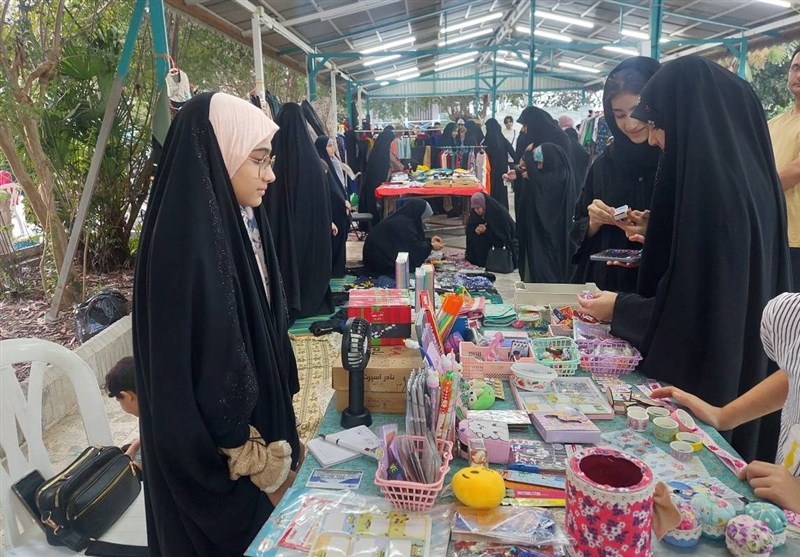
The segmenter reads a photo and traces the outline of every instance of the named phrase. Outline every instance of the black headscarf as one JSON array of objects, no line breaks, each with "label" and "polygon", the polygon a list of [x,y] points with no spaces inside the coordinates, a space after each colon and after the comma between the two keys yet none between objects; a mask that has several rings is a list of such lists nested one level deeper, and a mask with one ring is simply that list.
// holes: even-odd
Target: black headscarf
[{"label": "black headscarf", "polygon": [[480,126],[475,122],[471,120],[465,121],[466,132],[466,136],[472,139],[474,145],[479,145],[484,139],[484,135],[482,131]]},{"label": "black headscarf", "polygon": [[[611,105],[616,87],[610,86],[622,71],[639,73],[642,85],[658,71],[660,64],[649,57],[635,57],[623,61],[609,74],[603,96],[604,113],[613,137],[613,143],[592,164],[583,187],[581,195],[576,203],[571,237],[580,246],[571,260],[576,267],[572,279],[575,283],[594,282],[603,290],[630,292],[636,289],[638,270],[606,265],[602,262],[591,262],[590,255],[611,248],[640,249],[641,245],[629,241],[622,229],[609,225],[603,226],[591,237],[586,236],[589,220],[587,207],[597,198],[612,207],[626,205],[637,210],[649,210],[655,176],[661,151],[658,147],[650,146],[646,139],[642,144],[634,144],[620,129],[616,122]],[[640,91],[621,91],[638,95]]]},{"label": "black headscarf", "polygon": [[346,205],[347,199],[346,191],[327,151],[327,145],[330,139],[324,135],[318,137],[315,141],[315,147],[320,157],[327,166],[327,180],[329,185],[331,209],[331,220],[337,227],[339,233],[331,238],[332,258],[332,277],[341,278],[345,276],[346,266],[346,241],[351,221],[349,212]]},{"label": "black headscarf", "polygon": [[253,424],[267,443],[286,439],[293,447],[295,464],[300,451],[291,396],[299,391],[296,363],[287,332],[288,317],[278,264],[263,203],[254,212],[264,251],[271,292],[269,304],[254,253],[209,116],[211,93],[196,95],[186,103],[170,126],[149,200],[140,239],[134,282],[133,344],[143,457],[146,466],[145,490],[149,549],[151,557],[184,555],[223,556],[241,555],[273,509],[268,497],[246,477],[231,481],[226,457],[218,449],[243,445]]},{"label": "black headscarf", "polygon": [[542,283],[565,283],[571,272],[570,257],[573,251],[573,245],[569,237],[569,231],[574,203],[575,180],[569,158],[560,146],[545,142],[541,146],[543,158],[542,168],[538,169],[531,152],[526,153],[523,159],[527,170],[528,178],[523,180],[519,197],[520,205],[517,209],[517,235],[519,242],[519,271],[523,282]]},{"label": "black headscarf", "polygon": [[[485,267],[487,254],[493,246],[499,248],[505,247],[511,250],[516,256],[517,244],[515,223],[507,209],[490,196],[483,192],[475,194],[483,197],[484,211],[482,217],[471,208],[466,228],[466,244],[465,259],[470,262],[481,267]],[[486,224],[486,233],[478,235],[474,229],[481,224]]]},{"label": "black headscarf", "polygon": [[395,136],[392,126],[386,126],[377,138],[367,161],[365,175],[359,201],[359,212],[373,213],[373,224],[377,223],[381,217],[375,196],[375,190],[388,179],[390,166],[390,148]]},{"label": "black headscarf", "polygon": [[393,276],[397,254],[401,252],[409,252],[409,267],[412,272],[426,260],[432,249],[430,241],[425,236],[424,226],[422,220],[424,213],[431,208],[425,200],[413,198],[406,201],[401,206],[385,219],[376,225],[367,237],[364,244],[363,257],[364,266],[368,272]]},{"label": "black headscarf", "polygon": [[280,129],[273,140],[273,152],[277,158],[274,167],[276,179],[267,191],[265,203],[273,232],[288,302],[291,320],[333,312],[329,283],[331,276],[331,210],[327,177],[317,161],[319,157],[309,134],[301,107],[295,103],[285,103],[277,120]]},{"label": "black headscarf", "polygon": [[527,127],[525,134],[525,140],[527,144],[541,145],[545,143],[551,143],[558,146],[568,155],[577,183],[581,186],[587,172],[590,161],[590,155],[575,141],[570,139],[548,112],[538,107],[530,106],[524,109],[517,121]]},{"label": "black headscarf", "polygon": [[[776,170],[765,115],[750,84],[708,59],[689,55],[665,65],[644,87],[634,116],[665,131],[665,146],[655,183],[639,276],[638,295],[619,295],[615,307],[611,332],[636,343],[646,356],[641,370],[650,377],[665,380],[696,394],[713,405],[723,406],[767,377],[770,367],[760,343],[759,324],[767,301],[790,288],[790,277],[785,204]],[[776,415],[738,427],[731,436],[734,447],[746,459],[756,457],[766,461],[775,456],[778,428]]]},{"label": "black headscarf", "polygon": [[453,130],[457,127],[456,123],[451,122],[447,124],[442,133],[442,136],[439,142],[439,147],[451,146],[455,145],[452,135]]},{"label": "black headscarf", "polygon": [[515,150],[503,135],[500,125],[493,117],[486,121],[486,134],[484,143],[491,167],[491,175],[490,179],[491,189],[491,197],[493,198],[507,210],[508,208],[508,195],[506,186],[502,177],[508,170],[508,156],[517,161]]}]

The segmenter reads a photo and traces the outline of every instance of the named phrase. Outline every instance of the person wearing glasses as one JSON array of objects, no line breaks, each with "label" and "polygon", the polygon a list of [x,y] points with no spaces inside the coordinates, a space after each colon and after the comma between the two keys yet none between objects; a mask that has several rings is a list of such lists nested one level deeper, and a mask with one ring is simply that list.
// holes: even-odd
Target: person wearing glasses
[{"label": "person wearing glasses", "polygon": [[793,277],[793,291],[800,291],[800,46],[794,50],[790,62],[787,85],[795,100],[794,105],[785,112],[769,121],[769,128],[777,169],[786,200],[789,243]]},{"label": "person wearing glasses", "polygon": [[148,463],[144,480],[149,555],[155,557],[185,555],[241,556],[291,484],[303,459],[304,448],[299,439],[291,397],[299,391],[297,368],[288,333],[288,311],[276,254],[263,200],[274,179],[272,139],[279,127],[248,101],[221,93],[204,93],[189,100],[175,118],[167,136],[148,204],[140,241],[134,281],[133,347],[143,460]]}]

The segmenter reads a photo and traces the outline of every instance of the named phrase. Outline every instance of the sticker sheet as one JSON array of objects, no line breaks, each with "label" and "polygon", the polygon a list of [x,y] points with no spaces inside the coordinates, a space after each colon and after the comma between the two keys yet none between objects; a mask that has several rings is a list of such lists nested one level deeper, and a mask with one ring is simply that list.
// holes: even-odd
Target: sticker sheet
[{"label": "sticker sheet", "polygon": [[651,468],[655,478],[666,481],[681,476],[692,475],[703,478],[711,477],[702,463],[695,455],[687,462],[679,461],[658,447],[654,442],[639,434],[629,430],[621,430],[602,434],[601,446],[610,446],[640,459]]},{"label": "sticker sheet", "polygon": [[385,513],[373,512],[362,513],[354,512],[333,511],[325,515],[319,528],[319,533],[310,552],[311,557],[428,557],[431,528],[430,518],[424,515],[411,514],[400,511],[393,511]]}]

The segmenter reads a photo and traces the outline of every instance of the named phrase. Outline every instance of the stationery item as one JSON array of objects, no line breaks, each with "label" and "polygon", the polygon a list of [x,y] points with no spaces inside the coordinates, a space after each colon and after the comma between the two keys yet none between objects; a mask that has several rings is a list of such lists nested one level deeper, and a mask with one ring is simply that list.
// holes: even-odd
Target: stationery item
[{"label": "stationery item", "polygon": [[508,426],[509,430],[516,430],[525,429],[532,423],[527,413],[520,410],[468,410],[466,418],[473,420],[504,423]]},{"label": "stationery item", "polygon": [[395,274],[396,288],[408,290],[410,285],[409,266],[409,256],[408,252],[398,252],[395,263]]},{"label": "stationery item", "polygon": [[591,419],[613,419],[614,413],[606,398],[590,377],[559,377],[553,382],[552,387],[536,392],[520,390],[514,382],[509,383],[518,408],[530,414],[537,412],[555,412],[561,409],[570,408],[578,410]]},{"label": "stationery item", "polygon": [[[544,546],[568,544],[568,540],[560,529],[552,512],[544,509],[500,507],[486,510],[458,506],[454,514],[452,531],[454,535],[464,534],[505,543],[507,548],[510,543],[517,543],[544,549]],[[534,555],[529,553],[523,554],[516,551],[497,554],[493,553],[488,555]]]},{"label": "stationery item", "polygon": [[507,469],[537,473],[564,473],[568,456],[565,445],[558,443],[548,443],[534,440],[520,439],[513,439],[510,443],[510,450]]},{"label": "stationery item", "polygon": [[676,477],[665,482],[674,495],[688,501],[697,493],[702,493],[730,500],[738,500],[742,495],[733,490],[717,478],[709,476],[703,477],[689,474]]},{"label": "stationery item", "polygon": [[562,499],[563,500],[565,496],[565,491],[551,488],[545,488],[530,486],[530,489],[521,489],[507,488],[506,493],[507,497],[520,498]]},{"label": "stationery item", "polygon": [[507,496],[500,502],[501,506],[506,506],[522,508],[528,507],[547,508],[565,507],[565,498],[548,498],[526,497],[519,497]]},{"label": "stationery item", "polygon": [[668,481],[680,476],[692,475],[703,478],[711,477],[699,458],[692,458],[687,462],[682,462],[673,458],[666,452],[657,446],[657,442],[628,429],[616,431],[602,434],[602,446],[612,447],[640,459],[648,465],[656,478],[662,481]]},{"label": "stationery item", "polygon": [[550,368],[541,364],[535,363],[529,363],[517,362],[511,365],[511,371],[514,377],[514,381],[517,388],[527,391],[542,392],[552,389],[553,384],[557,377],[556,372]]},{"label": "stationery item", "polygon": [[415,294],[414,301],[415,305],[415,309],[418,313],[421,309],[419,293],[424,289],[424,279],[425,275],[424,270],[419,266],[415,271],[415,279],[414,288]]},{"label": "stationery item", "polygon": [[429,557],[431,529],[430,518],[424,515],[414,515],[397,511],[387,512],[344,512],[336,510],[324,515],[316,538],[309,554],[315,557],[346,557],[388,555],[400,557]]},{"label": "stationery item", "polygon": [[676,438],[678,441],[682,441],[689,444],[692,448],[694,452],[698,452],[702,450],[703,444],[702,439],[694,433],[680,432],[676,434]]},{"label": "stationery item", "polygon": [[682,409],[677,409],[670,414],[671,418],[676,421],[680,432],[692,433],[696,431],[697,427],[696,423],[690,414],[686,411]]},{"label": "stationery item", "polygon": [[306,483],[306,487],[311,488],[345,490],[355,490],[359,488],[364,471],[332,470],[327,470],[315,468],[309,477]]},{"label": "stationery item", "polygon": [[485,443],[482,438],[470,438],[468,441],[468,461],[470,467],[485,467],[488,463],[488,456]]},{"label": "stationery item", "polygon": [[566,484],[564,476],[536,473],[516,471],[517,470],[505,470],[500,473],[506,481],[530,485],[563,490]]},{"label": "stationery item", "polygon": [[650,420],[660,417],[670,417],[670,413],[669,410],[663,407],[657,406],[647,407],[646,412]]},{"label": "stationery item", "polygon": [[[655,484],[652,470],[643,461],[612,449],[591,447],[574,455],[568,463],[566,481],[566,532],[574,540],[573,554],[583,557],[604,557],[608,555],[651,555],[651,532],[653,499]],[[586,532],[592,532],[593,536],[587,537]],[[598,525],[607,525],[602,530]]]},{"label": "stationery item", "polygon": [[674,458],[680,461],[685,462],[690,460],[694,452],[692,446],[685,442],[681,441],[672,441],[670,444],[670,455]]},{"label": "stationery item", "polygon": [[632,407],[627,409],[627,424],[628,428],[634,431],[646,431],[649,425],[648,412],[640,407]]},{"label": "stationery item", "polygon": [[362,455],[358,452],[349,450],[326,441],[322,438],[312,438],[307,442],[307,447],[310,452],[323,468],[328,468],[359,457]]},{"label": "stationery item", "polygon": [[707,448],[720,459],[725,466],[729,468],[737,477],[746,466],[745,462],[719,446],[703,428],[698,428],[693,433],[701,438],[706,448]]},{"label": "stationery item", "polygon": [[670,417],[659,417],[653,419],[653,433],[657,440],[667,442],[671,442],[675,437],[678,432],[678,423]]},{"label": "stationery item", "polygon": [[382,456],[381,443],[379,437],[368,427],[364,425],[360,425],[349,429],[323,436],[323,438],[326,442],[331,443],[345,449],[378,459]]},{"label": "stationery item", "polygon": [[[651,399],[650,395],[654,390],[662,387],[658,382],[650,382],[649,383],[636,385],[637,389],[639,389],[644,396],[647,402],[645,403],[649,406],[655,405],[658,406],[662,406],[669,409],[671,412],[677,409],[677,406],[664,399]],[[643,402],[645,400],[637,399]]]},{"label": "stationery item", "polygon": [[598,443],[601,438],[601,431],[579,410],[565,408],[554,412],[535,412],[531,415],[533,424],[544,441],[550,443],[556,442],[567,443]]},{"label": "stationery item", "polygon": [[501,422],[491,422],[469,419],[461,420],[458,426],[458,433],[462,458],[469,458],[468,450],[470,441],[476,439],[482,440],[485,446],[488,463],[503,464],[508,463],[509,455],[509,429],[508,424]]}]

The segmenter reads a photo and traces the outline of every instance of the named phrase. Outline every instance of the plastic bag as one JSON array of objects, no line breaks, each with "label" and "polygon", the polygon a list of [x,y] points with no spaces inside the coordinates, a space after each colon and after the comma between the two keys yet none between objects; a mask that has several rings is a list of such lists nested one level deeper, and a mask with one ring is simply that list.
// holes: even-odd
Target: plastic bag
[{"label": "plastic bag", "polygon": [[128,300],[117,290],[106,290],[94,295],[75,309],[76,337],[82,344],[115,322],[129,313]]}]

